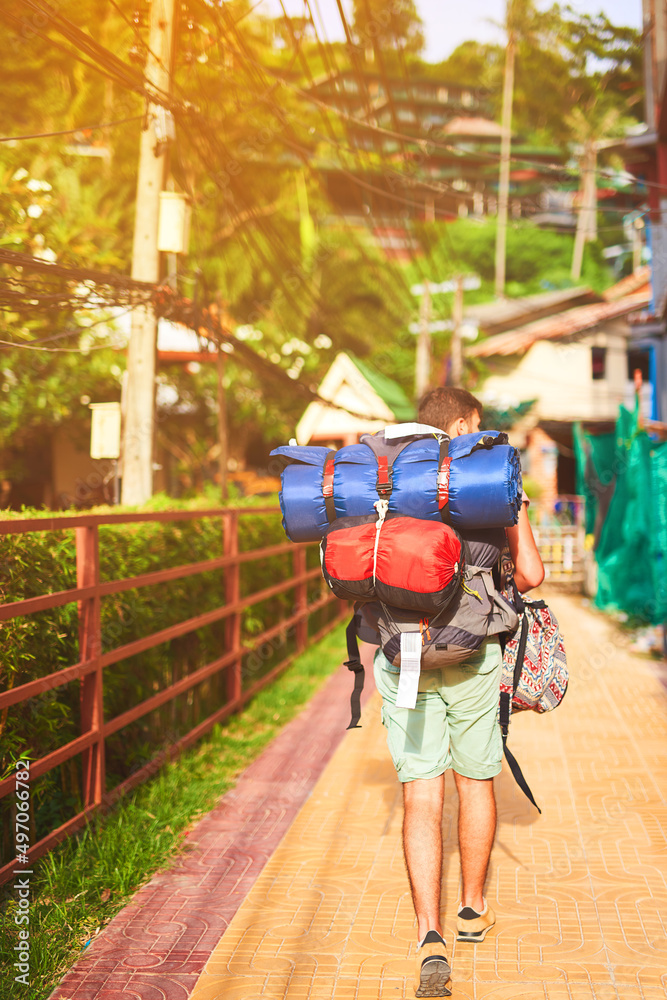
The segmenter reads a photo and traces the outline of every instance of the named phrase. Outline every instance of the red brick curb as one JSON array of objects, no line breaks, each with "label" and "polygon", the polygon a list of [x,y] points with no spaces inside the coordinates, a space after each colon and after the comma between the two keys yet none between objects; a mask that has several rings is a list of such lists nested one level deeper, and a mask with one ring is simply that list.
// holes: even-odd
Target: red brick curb
[{"label": "red brick curb", "polygon": [[[170,869],[156,874],[123,910],[118,913],[63,978],[49,1000],[118,1000],[132,996],[144,1000],[187,1000],[210,955],[270,856],[282,839],[344,735],[349,719],[353,675],[342,666],[293,721],[289,723],[210,813],[196,824],[184,841],[184,852]],[[363,705],[374,689],[372,671],[367,670]]]}]

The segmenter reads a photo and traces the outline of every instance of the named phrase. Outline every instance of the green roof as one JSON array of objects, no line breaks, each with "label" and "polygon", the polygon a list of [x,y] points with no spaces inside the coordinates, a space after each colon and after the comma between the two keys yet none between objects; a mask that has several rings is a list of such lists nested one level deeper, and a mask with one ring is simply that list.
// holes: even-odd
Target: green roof
[{"label": "green roof", "polygon": [[349,355],[350,359],[381,399],[385,402],[396,418],[397,422],[416,419],[416,408],[407,396],[404,390],[397,382],[375,370],[354,356]]}]

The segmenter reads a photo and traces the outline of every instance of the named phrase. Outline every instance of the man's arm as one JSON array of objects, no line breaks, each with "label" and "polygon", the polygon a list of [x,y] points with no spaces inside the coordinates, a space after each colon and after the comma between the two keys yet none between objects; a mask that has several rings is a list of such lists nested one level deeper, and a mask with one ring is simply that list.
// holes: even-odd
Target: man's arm
[{"label": "man's arm", "polygon": [[522,502],[517,525],[506,528],[506,532],[511,556],[514,566],[514,579],[519,592],[525,592],[538,586],[543,582],[545,574],[544,568],[532,531],[527,511],[527,502]]}]

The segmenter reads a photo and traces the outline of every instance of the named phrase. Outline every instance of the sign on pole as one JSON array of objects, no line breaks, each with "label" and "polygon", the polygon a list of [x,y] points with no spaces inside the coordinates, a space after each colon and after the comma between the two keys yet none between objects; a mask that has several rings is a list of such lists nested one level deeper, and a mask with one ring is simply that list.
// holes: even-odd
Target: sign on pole
[{"label": "sign on pole", "polygon": [[90,454],[93,459],[118,459],[120,453],[121,431],[121,406],[119,402],[89,404],[92,414]]}]

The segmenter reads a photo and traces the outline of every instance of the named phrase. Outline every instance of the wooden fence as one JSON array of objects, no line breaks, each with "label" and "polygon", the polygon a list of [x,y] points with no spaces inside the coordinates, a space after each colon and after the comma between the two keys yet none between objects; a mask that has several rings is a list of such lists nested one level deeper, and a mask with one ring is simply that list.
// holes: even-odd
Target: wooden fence
[{"label": "wooden fence", "polygon": [[[79,659],[76,663],[0,694],[0,713],[39,694],[76,680],[80,682],[81,732],[78,737],[40,759],[29,762],[32,781],[80,754],[83,779],[83,809],[28,848],[28,858],[31,862],[48,851],[58,842],[81,828],[93,813],[108,807],[122,795],[156,772],[160,766],[237,710],[282,672],[309,643],[317,640],[347,614],[347,607],[325,592],[308,605],[308,583],[320,575],[319,566],[308,571],[306,560],[308,545],[287,542],[249,551],[239,552],[239,518],[277,513],[278,507],[265,507],[107,515],[84,515],[0,521],[0,535],[46,531],[75,530],[77,587],[0,605],[0,622],[76,602],[79,615]],[[133,522],[173,522],[217,517],[223,521],[224,550],[222,556],[128,578],[100,582],[99,526]],[[109,595],[220,569],[225,569],[225,601],[223,605],[111,650],[102,651],[101,599]],[[112,719],[103,718],[103,671],[122,660],[220,620],[225,620],[225,647],[222,655]],[[106,789],[105,740],[124,727],[224,670],[226,699],[211,715],[110,791]],[[294,590],[294,612],[248,641],[241,641],[241,615],[245,609],[289,590]],[[293,556],[290,576],[248,596],[240,597],[240,567],[244,563],[266,559],[289,551]],[[290,654],[252,685],[243,691],[242,658],[285,633],[290,629],[295,641]],[[335,618],[313,635],[309,635],[309,617],[328,605],[337,605]],[[16,778],[11,776],[0,782],[0,799],[15,794]],[[0,868],[0,884],[12,877],[15,860]]]}]

